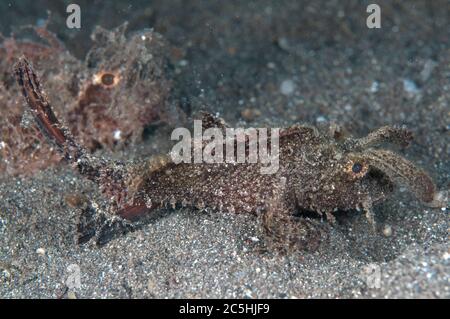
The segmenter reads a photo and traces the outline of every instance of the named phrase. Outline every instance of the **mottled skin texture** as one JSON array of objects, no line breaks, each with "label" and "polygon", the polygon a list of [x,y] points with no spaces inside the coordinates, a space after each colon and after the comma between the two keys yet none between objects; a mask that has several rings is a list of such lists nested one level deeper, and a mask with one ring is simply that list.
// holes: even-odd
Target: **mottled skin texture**
[{"label": "mottled skin texture", "polygon": [[[326,226],[320,218],[314,219],[303,217],[300,212],[314,212],[334,223],[333,213],[340,210],[363,209],[370,222],[374,225],[372,206],[385,199],[392,193],[396,184],[405,185],[421,200],[432,205],[442,204],[433,182],[425,172],[394,152],[375,148],[385,142],[405,146],[413,139],[410,132],[400,127],[383,127],[360,139],[344,138],[338,126],[320,131],[314,127],[297,125],[281,130],[279,143],[280,147],[279,170],[274,174],[261,174],[260,167],[266,164],[207,164],[173,163],[168,155],[152,158],[148,162],[134,163],[123,163],[96,159],[75,142],[71,135],[56,119],[47,100],[40,87],[38,79],[28,62],[22,57],[15,67],[16,78],[40,128],[60,150],[62,155],[85,176],[99,184],[102,191],[111,203],[111,209],[123,219],[134,221],[160,207],[186,206],[204,210],[225,211],[233,213],[252,213],[260,216],[264,226],[273,241],[285,246],[316,247]],[[80,228],[81,242],[88,240],[96,233],[91,229],[105,223],[104,218],[94,219],[92,209],[85,209]],[[217,127],[223,130],[226,126],[225,122],[208,114],[203,114],[203,128]],[[110,228],[102,226],[97,237],[100,244],[111,234]]]},{"label": "mottled skin texture", "polygon": [[144,128],[150,124],[170,122],[178,116],[183,116],[182,111],[176,108],[172,103],[168,103],[168,97],[172,87],[170,77],[171,71],[167,53],[169,46],[158,33],[148,30],[129,33],[126,37],[127,23],[111,31],[96,27],[91,35],[92,41],[84,59],[80,60],[72,55],[45,26],[39,27],[26,26],[27,38],[34,34],[41,39],[32,41],[17,35],[10,38],[4,38],[0,35],[0,129],[1,140],[6,146],[1,148],[0,173],[25,175],[58,163],[60,158],[55,149],[39,139],[41,134],[32,126],[25,128],[18,123],[27,120],[27,116],[22,116],[23,111],[20,106],[22,99],[10,73],[11,66],[20,54],[25,54],[41,71],[41,78],[45,83],[46,92],[51,97],[53,110],[64,120],[67,127],[79,143],[91,152],[98,149],[115,150],[141,141]]}]

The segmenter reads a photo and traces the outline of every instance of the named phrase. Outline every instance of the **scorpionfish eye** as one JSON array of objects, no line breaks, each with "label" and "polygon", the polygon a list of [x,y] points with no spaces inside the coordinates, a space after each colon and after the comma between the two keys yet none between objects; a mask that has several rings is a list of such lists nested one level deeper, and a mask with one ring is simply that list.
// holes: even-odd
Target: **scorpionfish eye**
[{"label": "scorpionfish eye", "polygon": [[356,162],[356,163],[353,164],[352,168],[352,172],[356,174],[360,173],[362,171],[363,167],[361,163]]},{"label": "scorpionfish eye", "polygon": [[109,72],[101,71],[94,75],[94,79],[93,80],[94,84],[101,85],[106,88],[111,88],[118,84],[120,79],[119,80],[119,75],[114,73],[115,72]]},{"label": "scorpionfish eye", "polygon": [[106,86],[110,86],[114,84],[114,75],[109,73],[106,73],[102,75],[101,79],[102,83]]},{"label": "scorpionfish eye", "polygon": [[359,159],[355,159],[347,162],[347,164],[344,169],[347,175],[352,179],[356,179],[364,177],[368,171],[368,166],[366,162]]}]

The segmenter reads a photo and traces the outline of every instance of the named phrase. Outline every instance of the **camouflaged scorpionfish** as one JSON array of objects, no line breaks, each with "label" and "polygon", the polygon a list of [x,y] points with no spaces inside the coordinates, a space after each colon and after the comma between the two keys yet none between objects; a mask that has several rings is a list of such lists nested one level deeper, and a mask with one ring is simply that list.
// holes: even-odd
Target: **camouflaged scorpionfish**
[{"label": "camouflaged scorpionfish", "polygon": [[[260,164],[196,164],[184,163],[176,164],[167,156],[156,157],[141,163],[126,163],[95,158],[76,143],[69,132],[56,118],[33,70],[25,58],[21,58],[14,67],[16,78],[40,128],[59,149],[62,155],[83,175],[97,183],[106,197],[111,200],[111,209],[124,220],[134,221],[160,207],[190,206],[206,210],[219,210],[237,213],[252,213],[262,217],[263,225],[272,239],[294,245],[308,247],[315,237],[316,226],[320,221],[299,216],[296,212],[303,210],[315,212],[330,221],[334,220],[333,213],[339,210],[362,209],[372,224],[374,224],[372,206],[388,197],[393,191],[396,184],[406,185],[421,201],[433,206],[442,205],[444,200],[431,179],[425,172],[394,152],[376,147],[384,142],[406,146],[413,137],[405,128],[385,126],[360,139],[339,139],[336,134],[324,132],[309,126],[294,126],[281,130],[279,141],[279,169],[275,174],[260,174]],[[80,242],[84,242],[96,235],[98,244],[104,242],[105,227],[99,227],[99,223],[104,223],[104,219],[97,217],[94,221],[84,220],[85,224],[95,225],[96,230],[85,231],[81,228]],[[203,119],[203,128],[214,127],[225,129],[226,123],[206,113]]]}]

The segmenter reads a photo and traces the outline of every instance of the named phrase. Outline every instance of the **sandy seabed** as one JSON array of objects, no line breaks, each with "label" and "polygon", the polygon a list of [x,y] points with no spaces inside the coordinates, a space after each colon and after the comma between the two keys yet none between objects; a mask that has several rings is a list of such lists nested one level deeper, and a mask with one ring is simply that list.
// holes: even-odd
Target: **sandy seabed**
[{"label": "sandy seabed", "polygon": [[[46,17],[46,8],[52,11],[49,27],[73,55],[82,61],[89,48],[89,37],[95,25],[113,28],[128,20],[130,34],[152,27],[167,40],[167,55],[171,62],[168,108],[179,113],[167,123],[158,123],[147,128],[143,140],[116,151],[98,150],[100,155],[124,159],[140,158],[168,150],[171,128],[202,109],[217,113],[234,126],[286,126],[297,122],[315,124],[334,121],[344,126],[354,135],[360,136],[383,125],[405,124],[414,132],[415,140],[412,146],[399,152],[428,171],[440,189],[449,188],[450,102],[450,5],[448,1],[379,1],[382,11],[382,29],[370,30],[365,26],[367,3],[334,1],[237,1],[215,2],[154,1],[150,6],[143,1],[127,3],[112,2],[108,6],[90,5],[88,1],[78,1],[83,10],[83,28],[77,32],[64,27],[65,10],[51,1],[21,1],[8,8],[6,1],[0,4],[0,29],[5,35],[22,25],[35,24]],[[68,204],[67,195],[82,193],[98,204],[105,203],[95,186],[61,163],[25,176],[12,176],[2,172],[0,179],[0,296],[4,298],[110,297],[127,298],[242,298],[363,298],[450,298],[450,252],[448,244],[448,210],[426,208],[401,187],[387,202],[375,207],[378,232],[372,233],[362,213],[349,212],[337,217],[337,225],[332,227],[328,241],[315,252],[295,251],[286,255],[259,249],[264,237],[256,217],[238,214],[202,213],[186,209],[163,212],[160,218],[99,248],[93,242],[82,246],[75,244],[79,211]],[[67,290],[68,280],[76,269],[80,275],[80,287]],[[367,275],[367,268],[379,271],[379,282],[374,283]]]}]

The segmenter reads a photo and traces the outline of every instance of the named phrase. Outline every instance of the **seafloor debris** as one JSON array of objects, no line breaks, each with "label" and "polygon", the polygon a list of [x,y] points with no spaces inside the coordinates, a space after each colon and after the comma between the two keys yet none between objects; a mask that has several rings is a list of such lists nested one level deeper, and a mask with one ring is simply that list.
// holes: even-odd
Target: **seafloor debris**
[{"label": "seafloor debris", "polygon": [[171,83],[168,73],[167,45],[162,36],[150,30],[125,37],[126,23],[111,32],[97,26],[92,35],[92,45],[84,61],[77,60],[45,27],[32,29],[39,36],[38,40],[17,39],[16,37],[4,38],[0,46],[0,172],[25,174],[59,161],[59,157],[50,147],[40,141],[39,134],[33,123],[27,125],[22,116],[22,107],[23,101],[19,98],[18,89],[11,74],[11,66],[17,57],[24,55],[42,71],[41,75],[46,84],[45,94],[56,104],[55,112],[65,120],[71,132],[91,151],[101,148],[116,148],[139,140],[146,125],[168,119],[168,99]]}]

